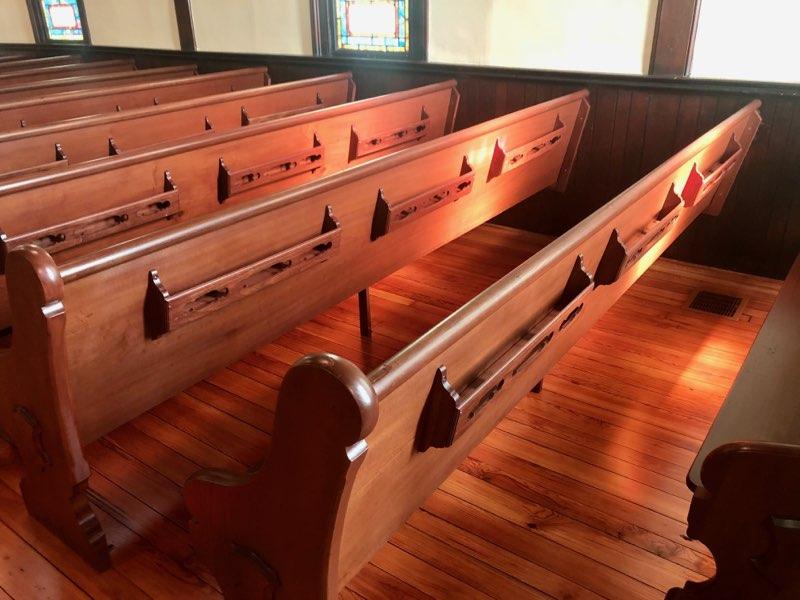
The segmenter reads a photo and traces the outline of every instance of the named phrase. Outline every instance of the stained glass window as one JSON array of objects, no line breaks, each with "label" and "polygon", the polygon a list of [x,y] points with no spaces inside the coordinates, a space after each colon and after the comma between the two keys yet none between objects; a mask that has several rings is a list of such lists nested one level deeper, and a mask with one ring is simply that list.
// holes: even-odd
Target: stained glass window
[{"label": "stained glass window", "polygon": [[84,37],[80,11],[77,0],[40,0],[43,11],[47,33],[50,40],[57,41],[83,41]]},{"label": "stained glass window", "polygon": [[335,0],[336,38],[336,49],[350,51],[398,53],[409,53],[409,43],[408,0]]}]

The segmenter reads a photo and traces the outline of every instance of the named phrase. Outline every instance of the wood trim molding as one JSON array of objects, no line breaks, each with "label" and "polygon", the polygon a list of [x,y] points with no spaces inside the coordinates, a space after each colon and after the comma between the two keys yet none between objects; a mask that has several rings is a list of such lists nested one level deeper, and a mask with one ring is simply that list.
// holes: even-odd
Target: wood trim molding
[{"label": "wood trim molding", "polygon": [[191,0],[174,0],[175,10],[180,42],[181,51],[194,51],[197,49],[192,17]]},{"label": "wood trim molding", "polygon": [[688,76],[689,72],[701,0],[659,0],[657,11],[649,73],[653,75],[680,77]]}]

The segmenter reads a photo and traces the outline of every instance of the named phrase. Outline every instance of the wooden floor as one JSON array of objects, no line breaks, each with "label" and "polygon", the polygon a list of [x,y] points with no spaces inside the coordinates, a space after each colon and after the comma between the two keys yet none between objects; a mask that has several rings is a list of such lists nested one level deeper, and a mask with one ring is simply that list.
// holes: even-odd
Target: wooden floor
[{"label": "wooden floor", "polygon": [[[346,588],[346,598],[599,598],[618,599],[661,598],[670,586],[713,574],[714,566],[704,548],[683,538],[690,495],[682,481],[694,455],[774,298],[780,283],[661,259],[545,378],[543,393],[524,399]],[[220,598],[214,578],[193,559],[180,492],[182,482],[200,466],[242,467],[256,463],[268,445],[277,390],[284,372],[301,355],[322,350],[336,352],[370,370],[537,250],[542,242],[532,234],[486,225],[381,282],[373,290],[374,340],[359,337],[355,298],[347,301],[88,447],[93,497],[113,550],[114,569],[98,576],[26,515],[17,487],[18,471],[10,466],[0,472],[0,596],[17,598]],[[739,321],[697,313],[684,307],[691,291],[700,286],[743,294],[750,299]]]}]

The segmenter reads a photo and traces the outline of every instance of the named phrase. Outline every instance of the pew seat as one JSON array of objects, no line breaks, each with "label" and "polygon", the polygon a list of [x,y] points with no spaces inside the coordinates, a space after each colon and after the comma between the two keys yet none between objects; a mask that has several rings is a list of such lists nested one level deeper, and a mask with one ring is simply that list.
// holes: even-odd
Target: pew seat
[{"label": "pew seat", "polygon": [[104,113],[110,113],[210,95],[268,85],[269,81],[267,70],[263,66],[184,77],[171,76],[156,82],[119,85],[112,87],[57,93],[51,93],[46,97],[9,101],[0,97],[0,131],[5,131]]},{"label": "pew seat", "polygon": [[713,579],[699,583],[688,582],[684,588],[671,590],[669,600],[722,599],[788,599],[800,596],[800,455],[800,411],[798,407],[800,384],[800,260],[798,256],[780,291],[777,299],[754,343],[687,476],[687,484],[694,495],[688,517],[688,536],[707,545],[716,560],[717,572]]}]

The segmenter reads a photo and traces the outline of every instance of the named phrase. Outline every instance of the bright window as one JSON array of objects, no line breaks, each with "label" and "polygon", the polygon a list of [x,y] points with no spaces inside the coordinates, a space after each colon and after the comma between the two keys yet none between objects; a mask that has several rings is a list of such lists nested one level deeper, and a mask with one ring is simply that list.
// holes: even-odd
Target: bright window
[{"label": "bright window", "polygon": [[80,11],[77,0],[40,0],[43,12],[48,38],[53,41],[83,41],[84,37]]},{"label": "bright window", "polygon": [[336,50],[368,52],[409,53],[408,0],[336,0],[335,8],[336,34]]},{"label": "bright window", "polygon": [[800,0],[761,0],[756,4],[742,0],[702,0],[690,72],[692,77],[703,78],[753,80],[800,83],[800,36],[797,31],[800,20]]}]

